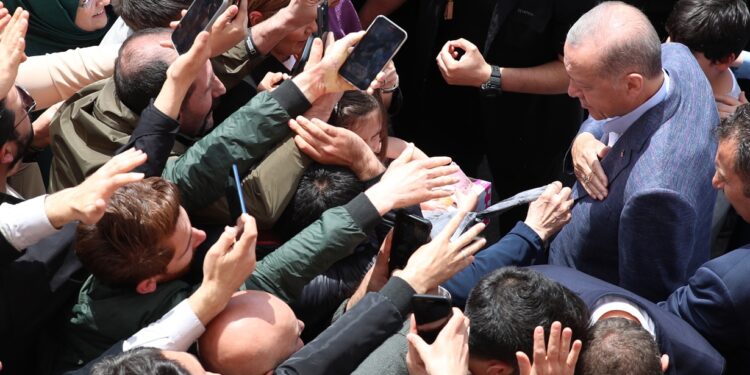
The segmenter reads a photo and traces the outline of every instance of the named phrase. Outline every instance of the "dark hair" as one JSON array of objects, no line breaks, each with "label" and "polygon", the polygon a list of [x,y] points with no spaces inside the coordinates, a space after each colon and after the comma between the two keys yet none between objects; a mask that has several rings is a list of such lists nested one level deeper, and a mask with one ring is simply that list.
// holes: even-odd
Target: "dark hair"
[{"label": "dark hair", "polygon": [[491,273],[480,281],[472,290],[468,298],[465,310],[466,315],[470,320],[469,351],[471,356],[487,360],[494,359],[502,361],[517,369],[516,352],[522,351],[532,358],[533,342],[533,331],[538,326],[543,326],[547,337],[552,323],[557,320],[564,326],[572,329],[574,338],[584,338],[590,317],[587,306],[576,294],[560,284],[549,279],[537,272],[529,269],[513,267],[505,267]]},{"label": "dark hair", "polygon": [[129,27],[135,31],[151,28],[155,28],[159,27],[164,28],[169,27],[170,21],[175,21],[180,19],[182,9],[187,9],[191,4],[193,0],[119,0],[112,3],[113,7],[117,13]]},{"label": "dark hair", "polygon": [[3,98],[0,102],[0,146],[4,145],[7,142],[17,140],[19,136],[15,129],[15,113],[7,107],[7,100]]},{"label": "dark hair", "polygon": [[95,364],[91,370],[91,375],[191,375],[187,370],[174,360],[168,359],[164,356],[160,350],[148,347],[139,347],[119,354],[115,356],[110,356],[102,358],[99,362]]},{"label": "dark hair", "polygon": [[716,130],[716,135],[719,142],[723,141],[734,140],[737,142],[737,149],[735,153],[734,170],[740,177],[744,186],[743,192],[746,197],[750,197],[750,104],[743,104],[737,108],[733,114],[722,120]]},{"label": "dark hair", "polygon": [[656,375],[662,375],[659,349],[653,337],[639,323],[623,318],[607,318],[599,321],[590,328],[587,337],[587,343],[583,347],[578,361],[576,374],[590,375],[607,374]]},{"label": "dark hair", "polygon": [[138,115],[147,107],[151,99],[157,96],[166,80],[166,73],[171,61],[167,60],[169,56],[169,50],[159,47],[154,54],[154,49],[145,49],[135,43],[139,39],[160,34],[168,34],[172,32],[168,29],[154,28],[139,31],[127,38],[121,47],[114,68],[114,77],[116,93],[119,100],[132,111]]},{"label": "dark hair", "polygon": [[118,286],[133,286],[150,277],[164,273],[176,250],[165,244],[165,240],[175,232],[180,212],[179,191],[174,184],[158,177],[151,177],[144,180],[128,184],[120,188],[113,194],[102,218],[94,225],[81,224],[77,227],[75,250],[82,264],[99,280],[108,284]]},{"label": "dark hair", "polygon": [[375,111],[379,112],[381,123],[380,137],[381,143],[381,148],[378,154],[379,158],[383,159],[387,153],[388,135],[388,116],[379,94],[373,95],[357,90],[351,90],[344,93],[334,109],[330,119],[331,124],[351,130],[356,129],[356,123],[359,118],[366,116]]},{"label": "dark hair", "polygon": [[666,27],[672,41],[684,44],[695,52],[701,52],[713,62],[717,63],[725,59],[731,54],[738,56],[747,43],[750,36],[750,14],[744,0],[680,0],[675,5],[666,22]]},{"label": "dark hair", "polygon": [[296,191],[290,202],[285,209],[275,227],[278,233],[287,239],[292,237],[314,222],[328,209],[346,204],[364,190],[364,185],[351,170],[337,166],[313,164],[306,170],[301,178]]}]

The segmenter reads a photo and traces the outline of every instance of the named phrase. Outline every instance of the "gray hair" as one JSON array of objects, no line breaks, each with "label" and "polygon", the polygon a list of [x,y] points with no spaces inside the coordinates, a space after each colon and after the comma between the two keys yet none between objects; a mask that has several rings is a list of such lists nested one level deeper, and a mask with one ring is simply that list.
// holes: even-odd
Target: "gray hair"
[{"label": "gray hair", "polygon": [[715,131],[719,142],[734,140],[737,142],[737,148],[735,152],[734,170],[741,178],[743,185],[743,193],[746,197],[750,197],[750,104],[744,104],[736,108],[734,113],[727,118],[723,119]]},{"label": "gray hair", "polygon": [[566,43],[572,46],[577,46],[593,42],[602,49],[599,65],[599,74],[611,77],[633,72],[641,74],[648,79],[658,77],[662,70],[661,57],[661,44],[658,35],[648,19],[641,11],[634,7],[619,1],[608,1],[600,4],[586,13],[572,26],[567,35]]}]

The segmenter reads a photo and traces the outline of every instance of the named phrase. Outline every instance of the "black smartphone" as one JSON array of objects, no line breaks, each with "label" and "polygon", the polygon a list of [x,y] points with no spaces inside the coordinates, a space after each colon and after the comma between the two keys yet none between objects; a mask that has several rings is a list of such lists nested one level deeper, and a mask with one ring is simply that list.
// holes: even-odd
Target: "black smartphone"
[{"label": "black smartphone", "polygon": [[179,54],[186,54],[192,46],[197,36],[201,31],[208,30],[222,13],[236,1],[230,0],[194,0],[184,16],[172,34],[172,41],[175,48]]},{"label": "black smartphone", "polygon": [[321,39],[325,48],[328,33],[330,28],[329,26],[328,7],[328,1],[322,1],[317,8],[317,18],[316,22],[317,26],[317,31],[310,36],[307,40],[304,48],[299,58],[295,63],[290,74],[294,76],[302,72],[304,67],[309,59],[313,42],[316,37],[321,38]]},{"label": "black smartphone", "polygon": [[384,16],[378,16],[369,27],[366,33],[352,51],[340,69],[339,74],[354,86],[362,90],[366,90],[377,75],[396,54],[407,38],[407,33],[400,27]]},{"label": "black smartphone", "polygon": [[450,298],[442,295],[424,295],[418,294],[413,296],[411,301],[414,315],[417,326],[416,328],[419,335],[426,343],[431,344],[434,342],[441,330],[445,326],[452,316],[452,306]]},{"label": "black smartphone", "polygon": [[432,225],[428,220],[416,215],[410,214],[403,210],[399,210],[396,215],[395,223],[389,262],[389,269],[391,272],[396,269],[403,269],[411,255],[420,247],[430,241],[430,236]]}]

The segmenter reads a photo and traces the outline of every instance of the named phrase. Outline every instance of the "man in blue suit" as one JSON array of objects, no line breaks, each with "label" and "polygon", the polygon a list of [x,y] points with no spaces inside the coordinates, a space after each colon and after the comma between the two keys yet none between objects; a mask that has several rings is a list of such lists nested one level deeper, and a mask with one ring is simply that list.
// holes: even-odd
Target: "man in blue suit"
[{"label": "man in blue suit", "polygon": [[[704,336],[727,358],[728,374],[750,374],[750,318],[750,243],[702,265],[689,280],[688,284],[676,290],[659,306],[676,314],[689,323]],[[750,105],[743,105],[732,115],[723,121],[717,130],[719,144],[716,160],[716,173],[713,179],[713,186],[723,190],[727,199],[744,221],[750,222]]]},{"label": "man in blue suit", "polygon": [[[634,7],[618,2],[605,2],[583,15],[570,30],[566,39],[564,61],[570,79],[568,94],[578,98],[591,115],[581,126],[581,131],[590,133],[612,148],[600,162],[609,182],[609,194],[602,202],[590,197],[578,182],[573,189],[574,206],[571,221],[551,243],[549,255],[549,263],[572,267],[632,291],[653,301],[660,301],[685,282],[709,256],[709,233],[715,196],[710,185],[716,146],[712,133],[719,120],[709,85],[702,71],[687,48],[677,44],[660,45],[658,36],[646,17]],[[577,176],[585,183],[592,176]]]}]

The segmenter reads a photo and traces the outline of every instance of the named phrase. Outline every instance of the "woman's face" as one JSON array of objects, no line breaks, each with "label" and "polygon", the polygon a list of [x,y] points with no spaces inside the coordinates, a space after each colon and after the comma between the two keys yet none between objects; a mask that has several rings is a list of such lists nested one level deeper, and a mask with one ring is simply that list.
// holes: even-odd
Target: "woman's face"
[{"label": "woman's face", "polygon": [[108,22],[108,17],[105,11],[105,7],[110,4],[110,0],[80,0],[79,6],[76,13],[75,22],[76,26],[82,30],[91,32],[105,28]]},{"label": "woman's face", "polygon": [[381,137],[382,123],[381,114],[377,109],[365,116],[361,117],[352,124],[351,131],[361,137],[368,145],[375,154],[379,153],[382,147]]},{"label": "woman's face", "polygon": [[272,53],[278,60],[282,62],[287,60],[292,55],[299,56],[302,52],[309,36],[313,33],[317,31],[317,26],[314,20],[312,22],[290,33],[273,48]]}]

